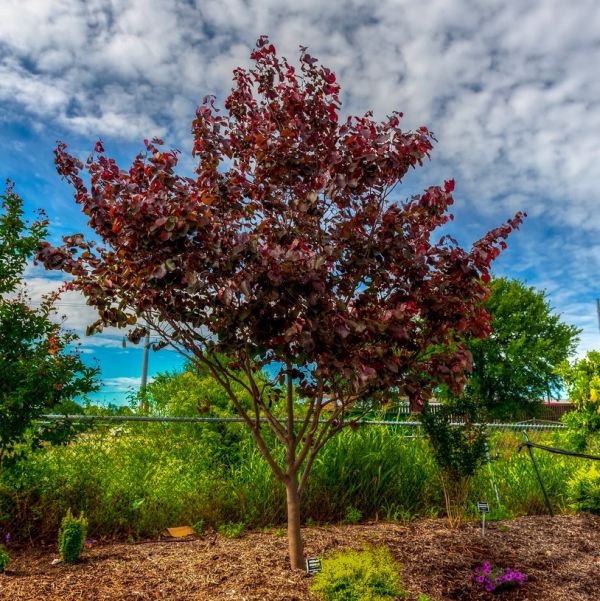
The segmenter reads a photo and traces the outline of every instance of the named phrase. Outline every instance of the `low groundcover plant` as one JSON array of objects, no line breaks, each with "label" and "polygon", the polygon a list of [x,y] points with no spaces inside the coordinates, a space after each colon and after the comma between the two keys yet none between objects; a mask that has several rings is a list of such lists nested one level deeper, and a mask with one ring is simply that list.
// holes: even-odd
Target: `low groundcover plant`
[{"label": "low groundcover plant", "polygon": [[481,566],[474,568],[470,581],[490,592],[497,592],[521,586],[528,579],[527,575],[519,571],[509,567],[503,568],[493,565],[488,560]]},{"label": "low groundcover plant", "polygon": [[339,550],[322,561],[322,571],[316,575],[311,590],[324,601],[387,601],[403,599],[407,596],[400,574],[400,565],[396,562],[388,549],[384,547],[375,549],[366,548],[361,551],[349,550]]},{"label": "low groundcover plant", "polygon": [[3,544],[0,544],[0,573],[4,571],[10,561],[10,557],[8,553]]}]

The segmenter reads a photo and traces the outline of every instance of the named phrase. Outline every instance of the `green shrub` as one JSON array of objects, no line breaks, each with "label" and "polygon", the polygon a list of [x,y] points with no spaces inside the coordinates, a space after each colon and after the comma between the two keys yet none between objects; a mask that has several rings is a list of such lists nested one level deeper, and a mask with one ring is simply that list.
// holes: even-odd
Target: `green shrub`
[{"label": "green shrub", "polygon": [[582,468],[578,470],[568,483],[568,494],[571,505],[576,511],[586,511],[600,515],[600,470],[597,465],[590,465]]},{"label": "green shrub", "polygon": [[[480,407],[465,397],[456,399],[442,406],[438,411],[434,412],[427,406],[421,415],[422,424],[430,443],[435,460],[439,468],[439,474],[445,500],[447,517],[450,527],[457,527],[465,517],[470,489],[470,482],[485,461],[487,436],[483,424],[485,420]],[[465,423],[459,426],[452,425],[458,415],[463,417]]]},{"label": "green shrub", "polygon": [[322,571],[316,575],[311,590],[325,601],[386,601],[392,599],[404,598],[407,594],[403,587],[400,575],[400,566],[396,563],[388,549],[382,547],[377,549],[366,549],[362,551],[344,551],[338,552],[323,560]]},{"label": "green shrub", "polygon": [[355,524],[359,523],[362,519],[363,515],[361,511],[355,507],[350,504],[346,509],[344,517],[344,523],[349,524]]},{"label": "green shrub", "polygon": [[594,437],[595,433],[600,432],[600,415],[597,411],[585,410],[567,412],[561,419],[567,426],[568,442],[577,452],[585,452]]},{"label": "green shrub", "polygon": [[229,523],[221,524],[218,528],[218,532],[224,537],[233,539],[241,537],[244,532],[246,528],[245,524],[242,522],[235,523],[231,522],[227,522]]},{"label": "green shrub", "polygon": [[0,573],[4,571],[9,563],[10,561],[10,557],[4,545],[0,544]]},{"label": "green shrub", "polygon": [[73,517],[70,508],[62,521],[59,536],[59,552],[64,562],[71,564],[77,562],[85,544],[88,523],[83,513],[77,518]]},{"label": "green shrub", "polygon": [[204,519],[201,518],[191,525],[193,530],[194,530],[195,534],[202,535],[205,530],[205,526]]}]

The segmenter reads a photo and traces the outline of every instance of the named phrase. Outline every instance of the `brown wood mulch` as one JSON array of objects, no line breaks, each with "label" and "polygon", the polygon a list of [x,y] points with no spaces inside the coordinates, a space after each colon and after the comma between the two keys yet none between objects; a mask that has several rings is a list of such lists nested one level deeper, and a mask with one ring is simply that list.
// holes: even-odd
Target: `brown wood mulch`
[{"label": "brown wood mulch", "polygon": [[[481,537],[478,523],[469,523],[454,531],[447,529],[443,520],[422,520],[406,524],[384,523],[306,528],[303,532],[308,556],[323,556],[333,550],[345,547],[357,549],[364,545],[387,545],[403,566],[403,579],[413,601],[421,591],[436,600],[479,600],[504,599],[524,601],[600,601],[600,517],[585,514],[557,517],[527,517],[491,524],[485,538]],[[5,574],[0,574],[0,599],[14,601],[134,600],[287,601],[316,600],[309,590],[311,576],[288,570],[286,538],[273,533],[253,532],[233,541],[212,533],[189,540],[151,541],[135,544],[116,543],[92,545],[77,565],[50,565],[57,556],[54,547],[12,549],[13,560]],[[486,561],[524,571],[530,578],[522,588],[495,595],[473,588],[469,580],[472,568]]]}]

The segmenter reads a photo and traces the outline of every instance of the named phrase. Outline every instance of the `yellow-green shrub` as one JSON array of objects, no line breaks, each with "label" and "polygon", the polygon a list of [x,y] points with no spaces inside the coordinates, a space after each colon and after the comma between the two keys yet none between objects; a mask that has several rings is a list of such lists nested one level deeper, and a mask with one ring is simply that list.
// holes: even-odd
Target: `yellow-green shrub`
[{"label": "yellow-green shrub", "polygon": [[393,558],[388,549],[382,547],[375,549],[366,549],[362,551],[340,551],[323,560],[322,571],[316,575],[311,590],[325,601],[387,601],[404,598],[407,594],[403,587],[400,575],[400,566]]},{"label": "yellow-green shrub", "polygon": [[568,481],[568,491],[569,499],[573,508],[578,511],[586,511],[600,515],[600,468],[596,465],[592,465],[583,467],[577,471],[573,477]]}]

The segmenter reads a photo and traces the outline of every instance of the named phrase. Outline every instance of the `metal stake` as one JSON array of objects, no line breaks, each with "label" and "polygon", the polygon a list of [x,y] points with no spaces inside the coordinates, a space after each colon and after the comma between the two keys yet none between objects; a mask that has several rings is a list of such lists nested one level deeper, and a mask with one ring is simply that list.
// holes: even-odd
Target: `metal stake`
[{"label": "metal stake", "polygon": [[[539,482],[544,498],[547,509],[550,516],[553,517],[553,512],[548,495],[546,491],[540,471],[536,461],[531,447],[526,444],[529,454],[531,459]],[[524,432],[523,434],[527,443],[529,443],[528,435]]]},{"label": "metal stake", "polygon": [[501,504],[498,487],[496,481],[495,475],[492,467],[492,463],[491,459],[489,446],[487,442],[485,444],[486,456],[489,469],[492,480],[492,483],[497,503],[500,507]]}]

